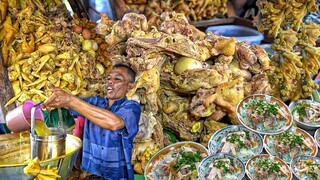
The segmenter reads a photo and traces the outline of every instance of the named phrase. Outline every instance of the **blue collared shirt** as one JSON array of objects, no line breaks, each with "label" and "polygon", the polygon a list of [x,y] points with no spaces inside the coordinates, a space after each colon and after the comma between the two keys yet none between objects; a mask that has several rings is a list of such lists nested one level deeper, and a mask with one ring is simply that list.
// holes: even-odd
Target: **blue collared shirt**
[{"label": "blue collared shirt", "polygon": [[[125,162],[125,153],[131,161],[133,139],[139,129],[139,122],[141,111],[140,103],[123,97],[122,99],[115,101],[109,110],[118,116],[121,117],[124,122],[125,126],[124,128],[116,131],[112,131],[107,129],[102,128],[99,126],[86,119],[85,123],[83,139],[83,146],[82,169],[105,178],[106,179],[118,180],[123,179],[128,179],[128,173],[132,178],[134,173],[132,168],[128,169]],[[102,108],[107,109],[108,105],[108,99],[100,97],[89,97],[87,98],[83,98],[83,100],[95,106]],[[72,115],[80,115],[80,114],[71,109]]]}]

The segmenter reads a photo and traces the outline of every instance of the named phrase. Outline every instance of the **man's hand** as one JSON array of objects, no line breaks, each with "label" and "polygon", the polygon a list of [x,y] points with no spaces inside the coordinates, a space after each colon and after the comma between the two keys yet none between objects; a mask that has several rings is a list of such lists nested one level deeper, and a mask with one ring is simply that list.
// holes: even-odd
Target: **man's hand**
[{"label": "man's hand", "polygon": [[67,108],[70,107],[70,103],[71,104],[74,97],[74,96],[61,89],[57,87],[48,87],[48,90],[53,92],[53,94],[41,105],[45,108],[52,108],[50,107],[57,108],[63,107]]}]

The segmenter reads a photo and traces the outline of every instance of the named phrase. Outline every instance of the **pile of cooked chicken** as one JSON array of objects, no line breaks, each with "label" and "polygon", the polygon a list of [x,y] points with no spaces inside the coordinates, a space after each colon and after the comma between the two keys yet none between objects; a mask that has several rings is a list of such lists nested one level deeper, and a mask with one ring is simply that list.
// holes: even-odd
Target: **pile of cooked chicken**
[{"label": "pile of cooked chicken", "polygon": [[164,146],[162,128],[170,130],[181,140],[199,141],[206,145],[212,134],[217,130],[228,125],[220,121],[227,118],[231,124],[239,124],[235,111],[237,103],[246,95],[259,93],[270,94],[272,85],[268,76],[272,76],[275,68],[271,65],[271,61],[263,48],[257,45],[249,45],[243,42],[237,42],[235,37],[217,36],[211,33],[205,34],[191,25],[183,14],[173,13],[164,13],[148,21],[144,15],[129,13],[111,26],[107,17],[103,15],[97,28],[97,32],[104,35],[109,47],[110,58],[113,63],[128,63],[138,74],[135,84],[135,88],[126,95],[130,98],[139,101],[143,108],[142,122],[139,133],[145,134],[150,138],[136,138],[132,161],[136,172],[143,173],[143,169],[150,157],[150,153]]},{"label": "pile of cooked chicken", "polygon": [[155,15],[159,15],[164,12],[172,12],[174,11],[178,13],[184,13],[187,19],[191,21],[195,21],[212,19],[214,17],[222,17],[226,15],[228,11],[227,6],[228,0],[197,0],[185,1],[181,0],[177,1],[167,0],[125,0],[125,11],[137,11],[145,15],[149,19],[153,18]]},{"label": "pile of cooked chicken", "polygon": [[[132,161],[136,172],[141,174],[151,154],[163,146],[162,141],[164,135],[160,127],[170,130],[181,140],[198,141],[205,145],[215,131],[229,124],[239,124],[235,111],[237,103],[244,97],[251,94],[268,94],[278,97],[284,101],[293,100],[310,96],[312,91],[318,87],[310,77],[311,73],[315,74],[319,70],[318,61],[318,48],[313,47],[316,39],[319,35],[319,28],[312,24],[304,25],[298,33],[289,31],[282,31],[271,48],[283,50],[275,53],[270,60],[266,51],[258,45],[249,45],[243,42],[237,42],[234,37],[217,36],[211,33],[205,34],[189,24],[187,19],[183,14],[166,12],[148,21],[145,16],[131,13],[126,14],[123,18],[111,26],[106,16],[102,16],[99,26],[98,32],[105,35],[106,42],[109,46],[110,59],[114,63],[127,63],[138,72],[135,88],[126,95],[130,98],[139,101],[143,108],[143,117],[145,124],[140,128],[143,133],[147,134],[149,138],[141,140],[136,139]],[[287,52],[285,48],[290,49],[293,45],[300,46],[303,59],[296,58],[298,52]],[[295,66],[285,64],[281,58],[285,58]],[[311,61],[305,58],[312,58],[316,60]],[[299,66],[300,71],[294,67]]]}]

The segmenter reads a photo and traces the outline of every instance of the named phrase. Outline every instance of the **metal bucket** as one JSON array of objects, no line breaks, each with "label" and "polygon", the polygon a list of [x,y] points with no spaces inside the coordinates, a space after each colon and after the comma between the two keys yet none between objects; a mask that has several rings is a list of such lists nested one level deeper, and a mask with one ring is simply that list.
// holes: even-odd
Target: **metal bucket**
[{"label": "metal bucket", "polygon": [[40,161],[55,158],[59,156],[64,155],[66,152],[66,130],[62,128],[49,128],[52,135],[48,136],[44,136],[30,135],[31,141],[32,157],[38,157]]},{"label": "metal bucket", "polygon": [[[31,109],[31,133],[30,137],[31,141],[31,157],[33,160],[36,156],[37,157],[41,160],[45,160],[55,158],[57,157],[65,154],[65,149],[66,145],[65,141],[66,135],[66,130],[62,128],[58,127],[59,128],[49,128],[51,135],[49,136],[40,136],[36,135],[35,130],[35,117],[37,107],[41,104],[35,104]],[[58,109],[60,125],[61,123],[63,128],[63,119],[61,109]]]},{"label": "metal bucket", "polygon": [[[27,166],[27,160],[31,158],[30,143],[30,137],[31,137],[29,132],[24,132],[20,133],[16,133],[0,135],[0,179],[20,180],[27,179],[27,177],[22,170]],[[62,180],[67,180],[71,173],[72,169],[77,157],[79,151],[82,146],[82,141],[78,137],[68,134],[66,138],[66,154],[55,158],[39,162],[42,167],[50,165],[52,167],[58,167],[60,176]]]}]

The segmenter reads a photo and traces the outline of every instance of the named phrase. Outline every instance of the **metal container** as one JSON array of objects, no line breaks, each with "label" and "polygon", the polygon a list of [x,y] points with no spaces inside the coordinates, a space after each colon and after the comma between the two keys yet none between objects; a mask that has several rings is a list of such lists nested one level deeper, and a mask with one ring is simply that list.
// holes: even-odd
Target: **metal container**
[{"label": "metal container", "polygon": [[[21,133],[16,133],[0,135],[0,179],[20,180],[27,179],[27,177],[22,170],[27,166],[27,160],[31,158],[30,146],[30,137],[31,137],[29,132],[25,132]],[[78,137],[68,134],[66,138],[66,154],[55,158],[39,162],[42,167],[45,167],[49,165],[52,167],[58,167],[59,173],[58,173],[61,177],[62,180],[67,180],[71,173],[72,169],[77,157],[79,151],[82,146],[82,141]]]},{"label": "metal container", "polygon": [[38,157],[40,161],[41,160],[45,160],[55,158],[65,154],[66,152],[66,141],[65,143],[66,135],[66,130],[62,128],[49,128],[52,135],[48,136],[44,136],[30,135],[31,141],[32,157]]},{"label": "metal container", "polygon": [[[31,157],[33,160],[36,156],[37,157],[41,160],[45,160],[55,158],[57,157],[65,154],[65,148],[66,144],[65,140],[66,136],[66,130],[60,127],[56,128],[49,128],[51,135],[49,136],[40,136],[36,135],[35,130],[35,116],[37,108],[41,104],[35,104],[31,109],[31,133],[30,137],[31,141]],[[60,108],[58,110],[60,125],[62,122],[62,127],[63,127],[62,113]]]}]

